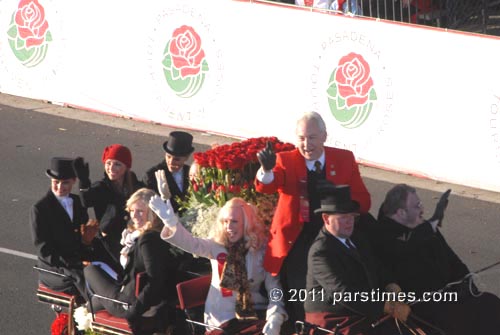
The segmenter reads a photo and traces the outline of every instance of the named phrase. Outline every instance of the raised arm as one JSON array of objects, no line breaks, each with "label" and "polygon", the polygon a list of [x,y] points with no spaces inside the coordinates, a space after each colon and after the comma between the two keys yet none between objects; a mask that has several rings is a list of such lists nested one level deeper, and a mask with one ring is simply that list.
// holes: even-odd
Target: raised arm
[{"label": "raised arm", "polygon": [[212,240],[199,238],[195,237],[180,224],[179,220],[172,207],[170,200],[164,201],[158,196],[156,195],[149,201],[149,206],[158,216],[164,224],[161,234],[162,239],[190,253],[203,257],[211,259],[215,258],[213,250],[219,245]]}]

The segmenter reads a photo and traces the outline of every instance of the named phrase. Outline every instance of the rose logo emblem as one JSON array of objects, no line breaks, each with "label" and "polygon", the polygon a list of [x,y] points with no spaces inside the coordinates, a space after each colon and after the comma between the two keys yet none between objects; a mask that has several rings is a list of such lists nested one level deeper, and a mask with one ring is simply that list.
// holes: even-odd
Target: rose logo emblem
[{"label": "rose logo emblem", "polygon": [[46,21],[44,9],[37,0],[21,0],[18,5],[18,9],[13,13],[11,22],[7,33],[10,47],[18,60],[26,67],[33,67],[41,63],[45,58],[48,48],[48,43],[52,41],[52,37],[50,32],[48,22]]},{"label": "rose logo emblem", "polygon": [[179,97],[186,98],[192,97],[198,93],[204,82],[206,74],[209,69],[201,43],[201,38],[193,28],[189,26],[183,25],[175,30],[164,51],[163,64],[164,75],[169,86]]},{"label": "rose logo emblem", "polygon": [[362,56],[353,52],[341,58],[338,65],[332,73],[330,77],[327,91],[329,106],[333,116],[343,127],[351,129],[361,126],[367,119],[373,107],[373,102],[377,100],[377,97],[370,71],[370,66]]}]

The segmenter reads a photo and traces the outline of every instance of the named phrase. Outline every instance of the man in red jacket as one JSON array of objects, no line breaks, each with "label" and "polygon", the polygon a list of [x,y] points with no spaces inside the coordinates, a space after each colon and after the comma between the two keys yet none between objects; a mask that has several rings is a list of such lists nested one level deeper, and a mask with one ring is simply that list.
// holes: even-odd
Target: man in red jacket
[{"label": "man in red jacket", "polygon": [[314,210],[320,207],[320,197],[316,186],[325,180],[336,185],[346,184],[350,186],[353,199],[360,204],[360,213],[367,215],[371,204],[370,195],[360,175],[359,168],[351,151],[323,146],[327,137],[326,125],[321,116],[315,112],[305,113],[297,122],[296,129],[297,142],[295,150],[275,154],[270,144],[257,154],[261,167],[257,174],[255,182],[257,192],[270,194],[279,192],[279,199],[270,229],[270,237],[264,259],[264,268],[274,275],[280,274],[286,292],[285,296],[290,303],[289,312],[291,320],[304,320],[303,304],[299,295],[301,291],[305,293],[305,281],[307,270],[307,257],[309,248],[322,226],[321,218],[314,215]]}]

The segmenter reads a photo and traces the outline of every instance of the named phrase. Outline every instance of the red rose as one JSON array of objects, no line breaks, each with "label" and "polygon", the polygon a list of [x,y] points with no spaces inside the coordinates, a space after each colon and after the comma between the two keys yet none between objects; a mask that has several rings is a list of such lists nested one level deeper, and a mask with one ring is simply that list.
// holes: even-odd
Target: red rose
[{"label": "red rose", "polygon": [[68,318],[68,314],[64,313],[60,313],[53,322],[51,326],[51,334],[54,335],[61,335],[65,333],[67,334]]},{"label": "red rose", "polygon": [[45,41],[45,36],[48,29],[48,23],[45,18],[44,8],[39,4],[37,0],[21,0],[18,6],[18,9],[15,14],[15,22],[18,28],[19,36],[24,40],[27,48],[40,45]]},{"label": "red rose", "polygon": [[217,169],[222,170],[226,170],[228,168],[227,163],[227,162],[224,158],[219,156],[220,157],[217,157],[215,161],[215,166],[216,164]]},{"label": "red rose", "polygon": [[226,193],[226,187],[223,185],[219,185],[215,191],[216,195],[216,197],[220,198],[222,195]]},{"label": "red rose", "polygon": [[200,186],[196,180],[190,180],[191,185],[194,192],[198,192],[200,188]]},{"label": "red rose", "polygon": [[172,57],[173,64],[180,72],[182,78],[192,75],[197,75],[201,70],[201,66],[202,62],[205,57],[205,53],[201,47],[201,38],[192,27],[184,25],[174,31],[170,44],[169,50]]},{"label": "red rose", "polygon": [[231,193],[236,195],[240,193],[241,191],[241,186],[237,185],[230,185],[229,188],[229,192],[231,192]]},{"label": "red rose", "polygon": [[361,105],[365,104],[369,97],[369,92],[373,85],[373,81],[370,75],[370,69],[369,65],[361,55],[354,53],[349,53],[349,54],[341,58],[335,74],[335,79],[337,83],[339,95],[345,99],[347,107],[351,107],[354,105]]},{"label": "red rose", "polygon": [[198,153],[194,153],[193,158],[194,156],[194,160],[201,168],[205,167],[209,167],[209,162],[208,157],[206,154],[197,152]]}]

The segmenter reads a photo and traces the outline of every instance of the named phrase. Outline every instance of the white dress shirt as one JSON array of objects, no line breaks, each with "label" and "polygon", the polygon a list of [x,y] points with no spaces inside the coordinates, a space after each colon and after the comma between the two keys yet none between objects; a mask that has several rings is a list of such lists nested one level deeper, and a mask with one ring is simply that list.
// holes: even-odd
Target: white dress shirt
[{"label": "white dress shirt", "polygon": [[179,171],[172,173],[172,175],[180,191],[181,190],[182,192],[183,188],[183,169],[180,169]]},{"label": "white dress shirt", "polygon": [[73,199],[70,197],[69,196],[61,197],[56,196],[61,205],[65,210],[69,217],[70,217],[71,221],[73,221]]}]

